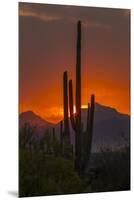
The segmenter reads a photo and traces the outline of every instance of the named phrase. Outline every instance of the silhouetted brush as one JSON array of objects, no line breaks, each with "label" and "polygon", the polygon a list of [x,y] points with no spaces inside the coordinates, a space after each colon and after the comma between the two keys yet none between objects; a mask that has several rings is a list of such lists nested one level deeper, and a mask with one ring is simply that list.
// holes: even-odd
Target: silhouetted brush
[{"label": "silhouetted brush", "polygon": [[61,121],[60,124],[60,142],[61,154],[63,154],[63,121]]}]

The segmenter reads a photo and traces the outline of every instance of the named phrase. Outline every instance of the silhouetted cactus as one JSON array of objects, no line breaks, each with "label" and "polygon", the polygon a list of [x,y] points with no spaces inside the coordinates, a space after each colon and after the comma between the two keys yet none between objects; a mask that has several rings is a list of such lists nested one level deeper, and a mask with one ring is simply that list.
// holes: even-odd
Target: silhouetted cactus
[{"label": "silhouetted cactus", "polygon": [[[94,103],[95,99],[94,95],[91,95],[91,108],[89,108],[89,103],[88,106],[87,121],[87,125],[86,132],[83,131],[83,125],[81,121],[81,21],[78,21],[77,28],[77,45],[76,64],[76,110],[76,114],[73,113],[74,102],[73,101],[73,85],[72,80],[69,80],[69,99],[70,115],[71,125],[75,132],[75,167],[79,174],[81,175],[81,171],[84,169],[85,170],[87,166],[89,157],[90,156],[92,139],[93,129],[94,109]],[[84,156],[83,154],[84,151]]]},{"label": "silhouetted cactus", "polygon": [[[87,123],[86,131],[84,132],[83,128],[83,124],[81,121],[81,21],[78,21],[77,26],[77,37],[76,58],[76,94],[75,98],[76,106],[76,114],[73,113],[74,104],[73,99],[73,85],[72,80],[69,80],[69,105],[71,125],[75,132],[75,168],[79,174],[80,176],[82,171],[82,170],[86,170],[91,151],[91,147],[93,131],[94,110],[95,95],[91,95],[91,106],[90,108],[88,103]],[[63,75],[63,91],[64,111],[64,131],[65,139],[66,137],[70,143],[69,125],[68,104],[68,80],[67,71],[65,71]]]},{"label": "silhouetted cactus", "polygon": [[92,144],[93,130],[94,114],[95,100],[95,96],[93,95],[91,95],[91,107],[88,102],[88,106],[87,119],[87,126],[85,134],[83,141],[84,150],[83,153],[82,171],[86,172],[88,169],[89,162],[90,160],[91,150]]},{"label": "silhouetted cactus", "polygon": [[88,124],[89,129],[88,127],[87,132],[89,133],[87,139],[89,145],[87,145],[88,149],[89,150],[87,150],[89,154],[91,150],[92,137],[93,135],[93,129],[94,115],[95,101],[95,96],[93,95],[91,95],[91,105],[89,109],[89,103],[88,106],[88,111],[90,108],[89,117],[89,121],[88,119],[89,125]]},{"label": "silhouetted cactus", "polygon": [[76,137],[75,149],[76,153],[75,151],[76,157],[75,162],[75,166],[79,173],[81,170],[81,140],[82,142],[81,137],[81,133],[82,135],[81,128],[81,21],[78,21],[77,28],[77,46],[76,63],[76,132],[75,139]]},{"label": "silhouetted cactus", "polygon": [[70,118],[72,127],[76,132],[76,122],[75,115],[73,111],[74,102],[73,99],[73,87],[72,83],[73,85],[72,80],[69,80],[69,102],[70,114]]},{"label": "silhouetted cactus", "polygon": [[65,71],[63,75],[63,96],[64,110],[64,137],[67,142],[70,143],[70,136],[69,125],[69,121],[68,106],[68,78],[67,71]]}]

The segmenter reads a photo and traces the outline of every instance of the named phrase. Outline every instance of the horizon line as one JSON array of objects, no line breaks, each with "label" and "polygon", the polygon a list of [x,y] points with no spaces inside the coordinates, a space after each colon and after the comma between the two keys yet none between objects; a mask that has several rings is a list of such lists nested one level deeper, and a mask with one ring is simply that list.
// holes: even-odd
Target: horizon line
[{"label": "horizon line", "polygon": [[[62,116],[60,120],[57,119],[57,121],[52,119],[52,120],[47,119],[47,117],[45,117],[40,114],[38,114],[40,113],[30,109],[28,109],[24,111],[19,112],[21,111],[19,111],[20,109],[19,107],[19,109],[18,112],[20,116],[22,113],[28,112],[32,112],[43,120],[44,120],[49,123],[54,124],[58,124],[63,118]],[[117,108],[109,106],[110,105],[107,105],[96,102],[95,105],[98,104],[98,105],[112,109],[113,109],[120,114],[126,115],[130,117],[131,115],[131,111],[130,109],[130,113],[128,113],[120,112]],[[82,110],[86,110],[87,109],[87,105],[82,105],[81,108]],[[56,116],[60,118],[58,114],[56,114],[58,115]],[[50,116],[49,118],[51,118]]]}]

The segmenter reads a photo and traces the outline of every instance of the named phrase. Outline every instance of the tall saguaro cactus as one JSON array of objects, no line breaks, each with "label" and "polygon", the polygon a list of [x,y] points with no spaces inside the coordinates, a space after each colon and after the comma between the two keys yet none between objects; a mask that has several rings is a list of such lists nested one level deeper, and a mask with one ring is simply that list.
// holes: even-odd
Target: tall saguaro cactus
[{"label": "tall saguaro cactus", "polygon": [[76,61],[76,134],[75,139],[76,137],[75,149],[76,153],[75,166],[78,171],[81,171],[81,133],[82,135],[81,130],[81,21],[78,21],[77,26],[77,44]]},{"label": "tall saguaro cactus", "polygon": [[[76,93],[75,97],[76,109],[76,114],[73,113],[74,104],[73,95],[73,84],[72,80],[69,80],[69,105],[71,125],[75,132],[75,168],[80,176],[81,174],[82,176],[83,170],[86,170],[88,165],[91,151],[92,138],[93,134],[93,130],[94,112],[95,96],[91,94],[91,105],[90,107],[88,103],[87,123],[86,131],[84,133],[83,128],[83,124],[81,118],[81,40],[82,36],[81,31],[81,21],[78,21],[77,26],[77,36],[76,57]],[[64,98],[64,134],[69,138],[69,125],[68,104],[68,80],[67,71],[65,71],[63,75],[63,80]]]},{"label": "tall saguaro cactus", "polygon": [[[78,21],[77,26],[77,40],[76,59],[76,100],[76,115],[74,115],[73,110],[74,105],[73,96],[73,85],[72,80],[69,80],[69,99],[70,115],[71,125],[75,132],[75,167],[79,174],[81,175],[81,171],[86,169],[88,162],[90,156],[92,139],[93,131],[94,110],[95,95],[91,95],[91,104],[90,108],[88,103],[87,125],[86,132],[83,132],[81,117],[81,34],[81,21]],[[84,151],[84,156],[83,154]]]}]

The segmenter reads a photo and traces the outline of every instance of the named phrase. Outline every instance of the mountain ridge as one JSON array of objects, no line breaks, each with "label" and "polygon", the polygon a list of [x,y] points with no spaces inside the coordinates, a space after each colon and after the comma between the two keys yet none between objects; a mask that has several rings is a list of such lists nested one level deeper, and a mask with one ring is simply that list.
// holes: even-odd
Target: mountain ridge
[{"label": "mountain ridge", "polygon": [[[94,123],[93,133],[92,150],[94,151],[98,151],[102,146],[104,147],[117,148],[120,146],[125,146],[126,144],[126,140],[122,139],[124,138],[122,137],[127,138],[127,144],[128,146],[130,142],[130,117],[129,115],[118,112],[117,110],[107,106],[104,106],[100,104],[95,104]],[[39,116],[33,113],[35,112],[32,111],[21,113],[19,118],[20,124],[21,125],[23,125],[25,121],[26,122],[32,122],[31,125],[36,125],[37,127],[36,132],[38,135],[42,135],[42,133],[45,133],[47,129],[50,129],[50,132],[52,132],[52,127],[55,127],[55,132],[57,136],[58,137],[59,137],[60,131],[60,122],[56,123],[58,124],[53,124],[46,121]],[[83,108],[81,114],[84,131],[86,130],[87,114],[87,109]],[[70,133],[71,142],[74,146],[75,142],[75,133],[71,126],[70,120],[69,119]],[[30,116],[32,116],[31,119],[30,118],[29,120]]]},{"label": "mountain ridge", "polygon": [[55,124],[53,124],[48,121],[44,119],[33,111],[29,110],[24,112],[23,112],[19,114],[19,118],[20,126],[21,126],[25,123],[30,123],[31,125],[46,126],[46,124],[53,125]]},{"label": "mountain ridge", "polygon": [[[119,112],[117,109],[110,106],[101,104],[97,102],[95,104],[95,110],[99,110],[101,108],[102,109],[106,109],[110,111],[112,110],[114,113],[117,113],[121,116],[130,117],[130,115],[125,113]],[[56,123],[53,123],[47,120],[39,115],[34,111],[30,110],[29,110],[19,113],[19,117],[20,117],[25,114],[31,114],[32,116],[32,114],[38,117],[43,121],[46,123],[48,123],[54,126],[58,124],[59,124],[60,121]],[[87,111],[87,108],[81,108],[82,111]]]}]

